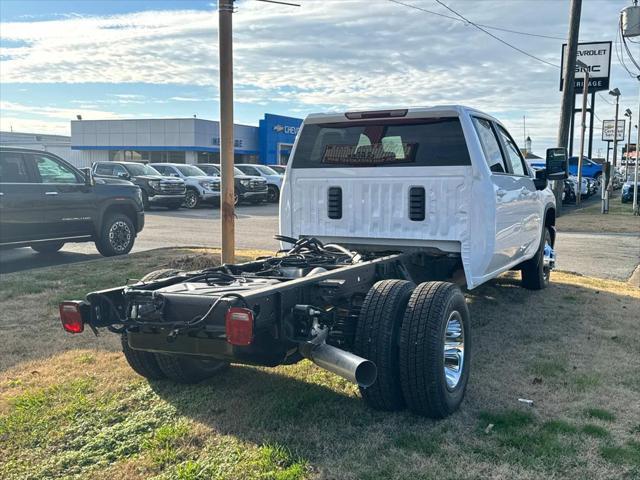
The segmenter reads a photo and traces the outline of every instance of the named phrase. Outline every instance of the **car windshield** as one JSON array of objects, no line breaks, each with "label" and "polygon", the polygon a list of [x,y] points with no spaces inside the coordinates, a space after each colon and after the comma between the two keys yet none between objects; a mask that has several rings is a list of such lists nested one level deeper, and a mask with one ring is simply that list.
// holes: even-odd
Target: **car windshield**
[{"label": "car windshield", "polygon": [[162,175],[156,170],[151,166],[144,164],[126,164],[126,168],[130,175],[134,176],[151,175]]},{"label": "car windshield", "polygon": [[[218,165],[200,165],[197,167],[204,171],[207,175],[214,176],[220,176],[220,169]],[[244,175],[244,174],[241,170],[236,167],[234,167],[234,175],[238,176],[239,175]]]},{"label": "car windshield", "polygon": [[183,175],[187,177],[200,176],[206,176],[207,174],[199,168],[192,165],[175,165],[175,168],[179,170],[182,174]]},{"label": "car windshield", "polygon": [[259,165],[253,165],[254,167],[264,175],[280,175],[276,171],[267,166]]}]

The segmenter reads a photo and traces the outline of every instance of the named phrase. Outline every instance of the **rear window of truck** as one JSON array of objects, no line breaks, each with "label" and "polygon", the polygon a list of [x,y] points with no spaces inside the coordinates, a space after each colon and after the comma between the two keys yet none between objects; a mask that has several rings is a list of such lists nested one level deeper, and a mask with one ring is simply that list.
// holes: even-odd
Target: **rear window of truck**
[{"label": "rear window of truck", "polygon": [[301,131],[291,168],[371,167],[376,166],[449,166],[470,165],[470,158],[460,122],[458,118],[437,118],[414,120],[406,119],[305,125]]}]

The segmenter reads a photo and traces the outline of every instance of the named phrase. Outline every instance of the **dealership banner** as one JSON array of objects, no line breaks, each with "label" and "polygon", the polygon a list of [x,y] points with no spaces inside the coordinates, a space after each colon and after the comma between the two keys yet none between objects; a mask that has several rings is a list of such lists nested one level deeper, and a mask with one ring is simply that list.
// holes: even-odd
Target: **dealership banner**
[{"label": "dealership banner", "polygon": [[[602,141],[614,141],[614,136],[615,120],[603,120],[602,133]],[[617,128],[617,141],[624,141],[625,131],[625,120],[619,118]]]},{"label": "dealership banner", "polygon": [[[589,79],[588,92],[591,93],[597,91],[609,89],[609,78],[611,62],[611,57],[612,41],[605,42],[579,43],[576,59],[587,65],[589,73]],[[576,63],[575,72],[574,88],[576,95],[583,92],[585,76],[584,67],[580,67]],[[562,91],[563,85],[564,62],[567,44],[563,44],[562,50],[561,63],[560,91]]]}]

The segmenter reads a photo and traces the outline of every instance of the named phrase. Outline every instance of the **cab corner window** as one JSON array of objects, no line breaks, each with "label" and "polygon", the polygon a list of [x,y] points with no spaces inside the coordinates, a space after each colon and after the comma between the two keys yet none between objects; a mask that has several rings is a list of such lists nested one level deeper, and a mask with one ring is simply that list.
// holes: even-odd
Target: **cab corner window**
[{"label": "cab corner window", "polygon": [[487,163],[492,173],[507,173],[507,171],[498,140],[489,120],[477,117],[473,117],[473,122],[481,144],[485,157]]},{"label": "cab corner window", "polygon": [[22,154],[10,152],[2,152],[0,155],[0,183],[34,183],[28,174]]},{"label": "cab corner window", "polygon": [[67,166],[49,157],[41,155],[34,155],[35,165],[41,179],[41,183],[61,183],[70,184],[79,183],[79,180],[74,172]]}]

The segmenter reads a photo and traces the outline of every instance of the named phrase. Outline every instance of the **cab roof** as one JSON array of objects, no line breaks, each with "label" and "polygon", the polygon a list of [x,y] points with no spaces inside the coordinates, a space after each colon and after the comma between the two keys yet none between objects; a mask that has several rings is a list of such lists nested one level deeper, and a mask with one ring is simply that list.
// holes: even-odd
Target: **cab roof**
[{"label": "cab roof", "polygon": [[306,124],[324,123],[343,122],[348,121],[376,120],[388,118],[421,118],[446,117],[458,117],[471,114],[480,114],[497,121],[494,117],[476,109],[461,105],[441,105],[429,107],[397,107],[385,109],[373,110],[353,110],[344,112],[313,113],[308,115],[305,121]]}]

